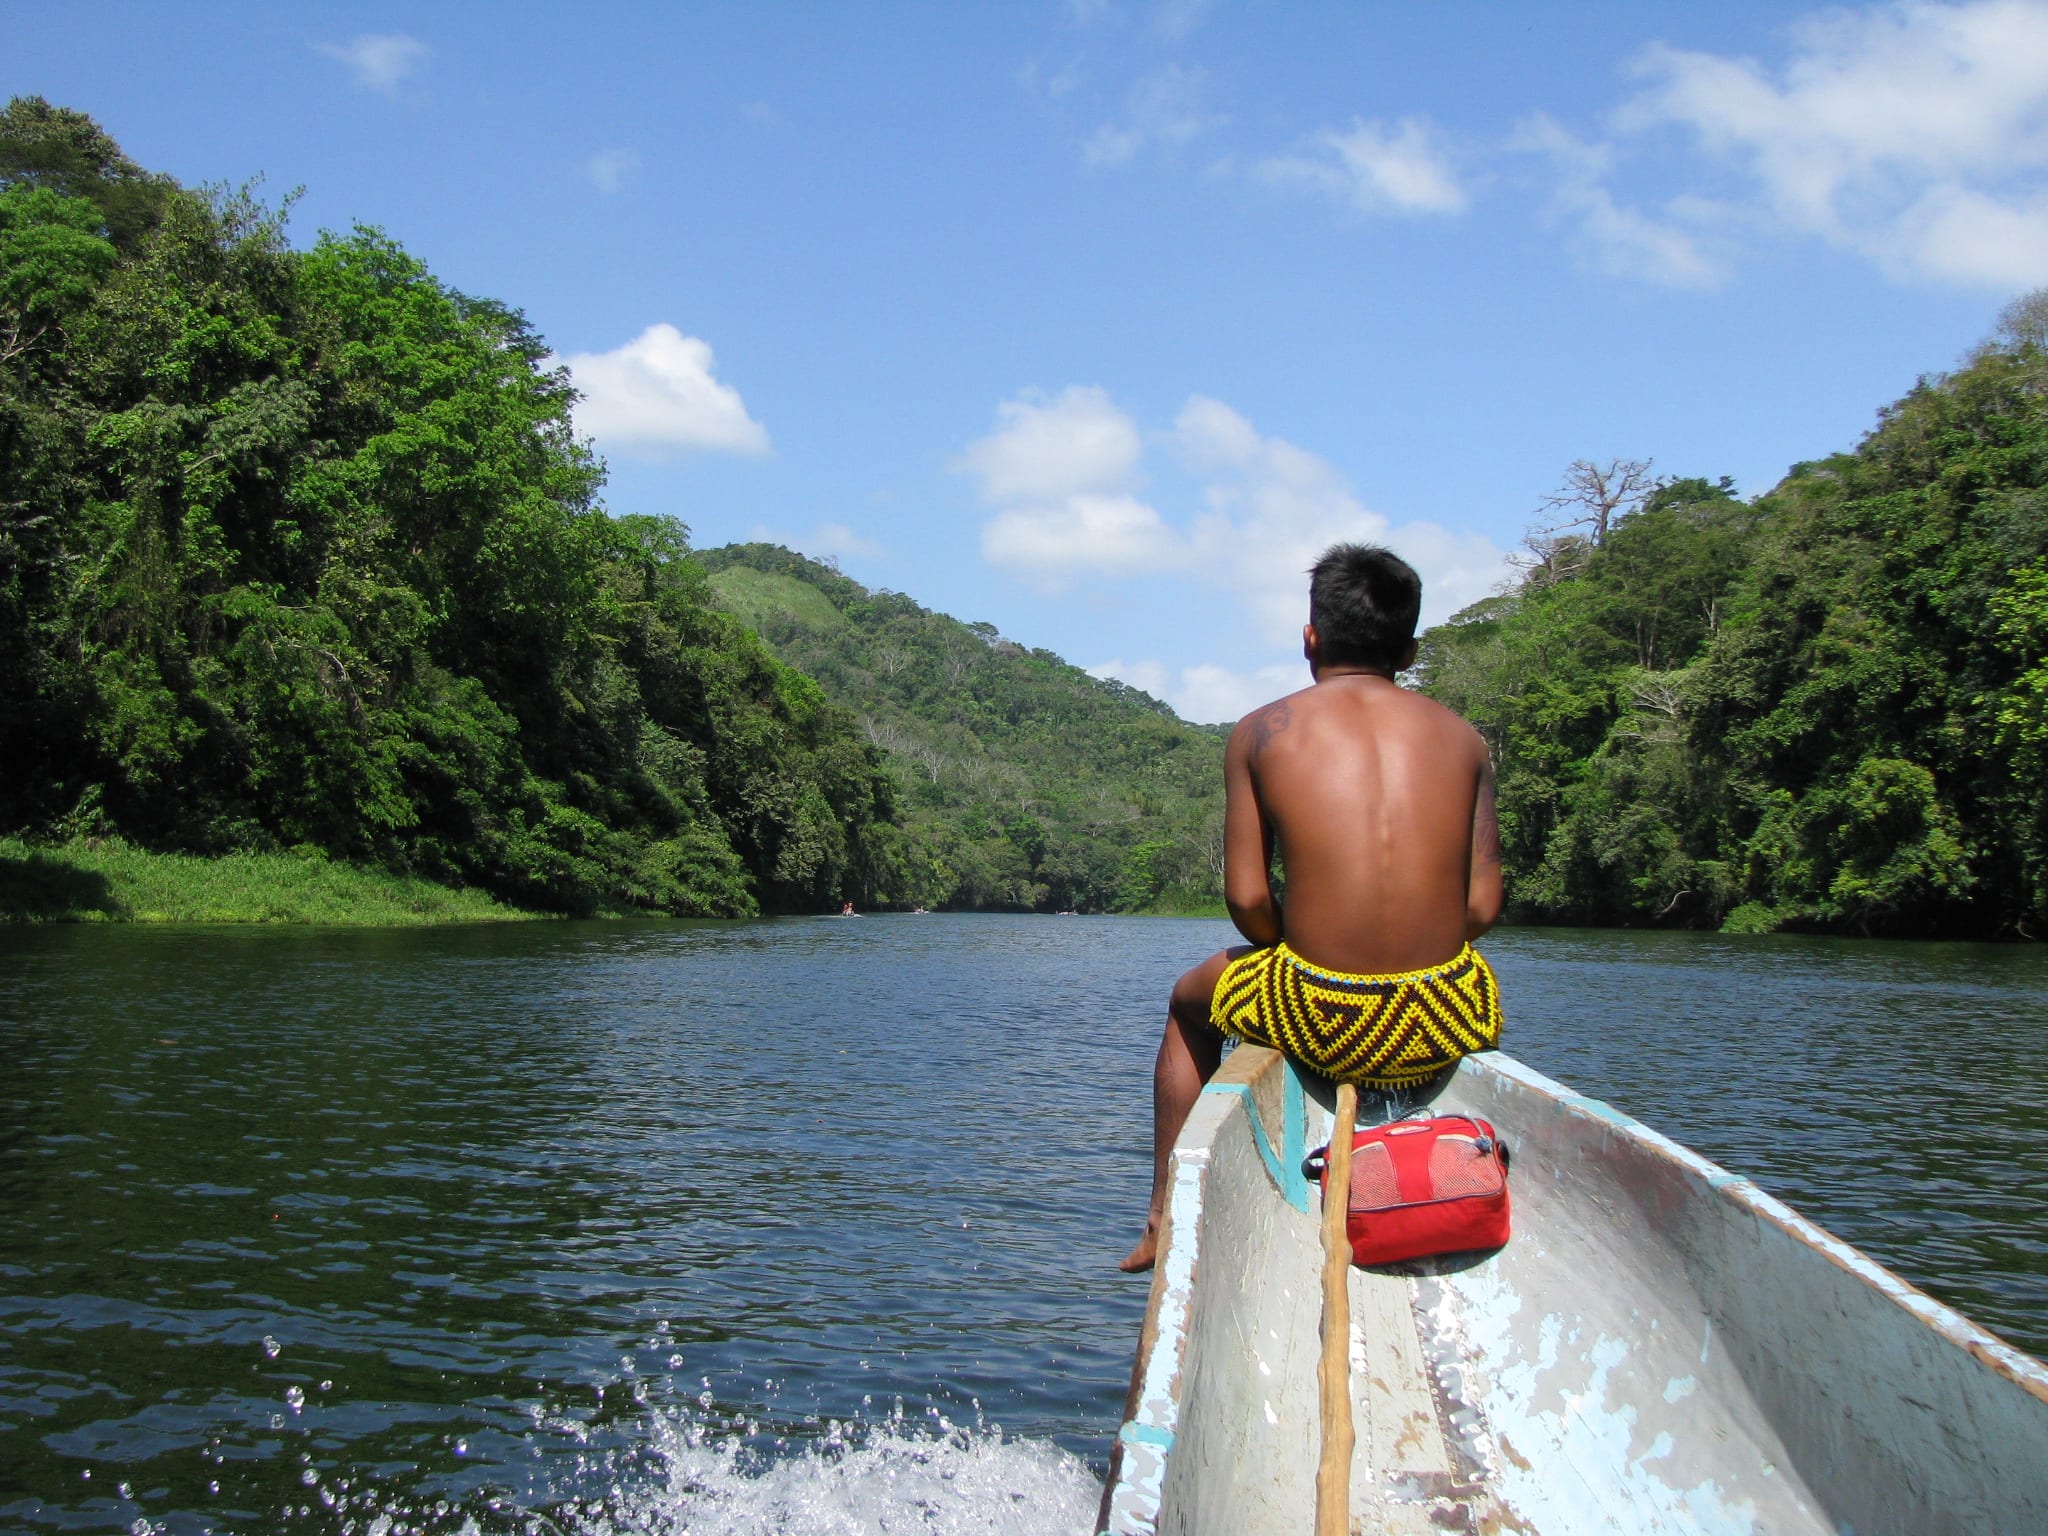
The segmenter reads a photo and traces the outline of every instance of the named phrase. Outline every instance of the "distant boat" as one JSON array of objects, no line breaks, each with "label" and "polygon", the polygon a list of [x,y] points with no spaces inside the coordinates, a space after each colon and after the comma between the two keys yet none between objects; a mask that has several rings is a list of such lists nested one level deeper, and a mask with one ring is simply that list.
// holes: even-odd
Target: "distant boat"
[{"label": "distant boat", "polygon": [[[1514,1532],[1553,1536],[1671,1532],[1901,1536],[2048,1531],[2048,1368],[1905,1283],[1758,1188],[1600,1102],[1576,1094],[1502,1054],[1463,1061],[1432,1106],[1489,1119],[1510,1149],[1515,1236],[1500,1252],[1351,1273],[1351,1383],[1356,1442],[1351,1478],[1351,1530],[1362,1533]],[[1114,1448],[1098,1529],[1119,1536],[1299,1536],[1312,1530],[1318,1445],[1319,1203],[1299,1164],[1328,1134],[1327,1088],[1261,1047],[1238,1047],[1199,1099],[1174,1152],[1170,1199],[1125,1417]]]}]

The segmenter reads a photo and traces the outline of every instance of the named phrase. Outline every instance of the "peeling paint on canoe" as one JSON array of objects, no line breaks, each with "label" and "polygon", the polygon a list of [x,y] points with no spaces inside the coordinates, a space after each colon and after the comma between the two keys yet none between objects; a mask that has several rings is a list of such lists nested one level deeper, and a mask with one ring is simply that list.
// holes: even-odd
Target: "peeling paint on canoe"
[{"label": "peeling paint on canoe", "polygon": [[[1378,1533],[1798,1533],[1934,1536],[1984,1529],[2048,1530],[2048,1369],[1901,1281],[1754,1186],[1607,1106],[1564,1089],[1508,1057],[1470,1058],[1440,1091],[1437,1106],[1484,1115],[1514,1148],[1515,1239],[1500,1253],[1353,1274],[1354,1529]],[[1103,1527],[1119,1536],[1251,1536],[1308,1529],[1315,1453],[1315,1224],[1297,1168],[1314,1126],[1327,1124],[1325,1085],[1302,1083],[1271,1054],[1243,1048],[1229,1059],[1182,1136],[1129,1418],[1117,1444]]]},{"label": "peeling paint on canoe", "polygon": [[1258,1152],[1276,1188],[1285,1190],[1287,1182],[1281,1159],[1275,1152],[1259,1117],[1254,1111],[1251,1090],[1247,1085],[1239,1083],[1206,1086],[1202,1091],[1206,1094],[1220,1094],[1235,1095],[1242,1098]]}]

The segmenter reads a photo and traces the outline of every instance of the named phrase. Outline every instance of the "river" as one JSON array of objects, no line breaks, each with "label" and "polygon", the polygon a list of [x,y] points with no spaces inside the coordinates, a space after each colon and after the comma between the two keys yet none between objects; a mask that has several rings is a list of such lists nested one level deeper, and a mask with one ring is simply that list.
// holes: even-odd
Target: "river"
[{"label": "river", "polygon": [[[6,1531],[244,1532],[855,1533],[1086,1530],[1121,1402],[1145,1287],[1114,1272],[1143,1210],[1151,1059],[1163,995],[1180,968],[1231,938],[1221,922],[923,916],[733,924],[567,923],[401,931],[73,928],[0,932],[0,1520]],[[2048,955],[2037,949],[1518,929],[1492,937],[1515,1054],[1739,1170],[2026,1349],[2048,1345]]]}]

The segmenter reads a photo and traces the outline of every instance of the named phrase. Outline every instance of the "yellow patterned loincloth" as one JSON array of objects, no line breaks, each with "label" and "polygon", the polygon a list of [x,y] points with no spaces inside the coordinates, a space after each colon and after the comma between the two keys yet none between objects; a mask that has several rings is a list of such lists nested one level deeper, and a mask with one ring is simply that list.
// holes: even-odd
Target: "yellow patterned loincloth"
[{"label": "yellow patterned loincloth", "polygon": [[1358,975],[1328,971],[1307,963],[1282,944],[1248,953],[1225,967],[1212,1000],[1212,1021],[1228,1034],[1277,1049],[1324,1075],[1369,1086],[1408,1087],[1430,1078],[1470,1052],[1495,1046],[1503,1025],[1496,980],[1487,962],[1468,944],[1444,964],[1413,972],[1387,975]]}]

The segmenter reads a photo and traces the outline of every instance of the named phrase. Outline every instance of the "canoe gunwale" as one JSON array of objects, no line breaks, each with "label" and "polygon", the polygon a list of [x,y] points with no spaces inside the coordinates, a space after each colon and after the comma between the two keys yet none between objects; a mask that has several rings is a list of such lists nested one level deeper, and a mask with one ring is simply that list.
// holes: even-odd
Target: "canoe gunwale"
[{"label": "canoe gunwale", "polygon": [[1492,1052],[1465,1059],[1480,1069],[1496,1073],[1553,1100],[1563,1111],[1610,1128],[1704,1182],[1717,1196],[1745,1210],[1893,1300],[1921,1323],[2036,1399],[2048,1405],[2048,1366],[1905,1280],[1766,1191],[1746,1176],[1738,1175],[1599,1099],[1580,1094],[1508,1056]]},{"label": "canoe gunwale", "polygon": [[[1299,1174],[1306,1096],[1328,1107],[1330,1084],[1298,1074],[1276,1051],[1240,1045],[1198,1100],[1170,1161],[1168,1204],[1124,1417],[1114,1446],[1096,1530],[1116,1536],[1149,1536],[1159,1525],[1170,1457],[1183,1431],[1181,1397],[1189,1362],[1189,1325],[1202,1264],[1203,1198],[1213,1183],[1212,1158],[1238,1115],[1246,1115],[1248,1136],[1230,1145],[1255,1150],[1272,1194],[1301,1211],[1307,1208],[1307,1181]],[[1753,1183],[1599,1100],[1578,1093],[1496,1051],[1462,1061],[1452,1080],[1470,1091],[1533,1095],[1543,1112],[1573,1123],[1588,1145],[1626,1143],[1626,1153],[1664,1167],[1657,1179],[1688,1190],[1701,1206],[1735,1212],[1826,1262],[1851,1292],[1875,1291],[1903,1310],[1925,1334],[1967,1355],[1982,1370],[2048,1407],[2048,1367],[1897,1276]],[[1856,1303],[1858,1312],[1885,1314],[1881,1305]],[[1174,1529],[1204,1529],[1180,1519]]]}]

